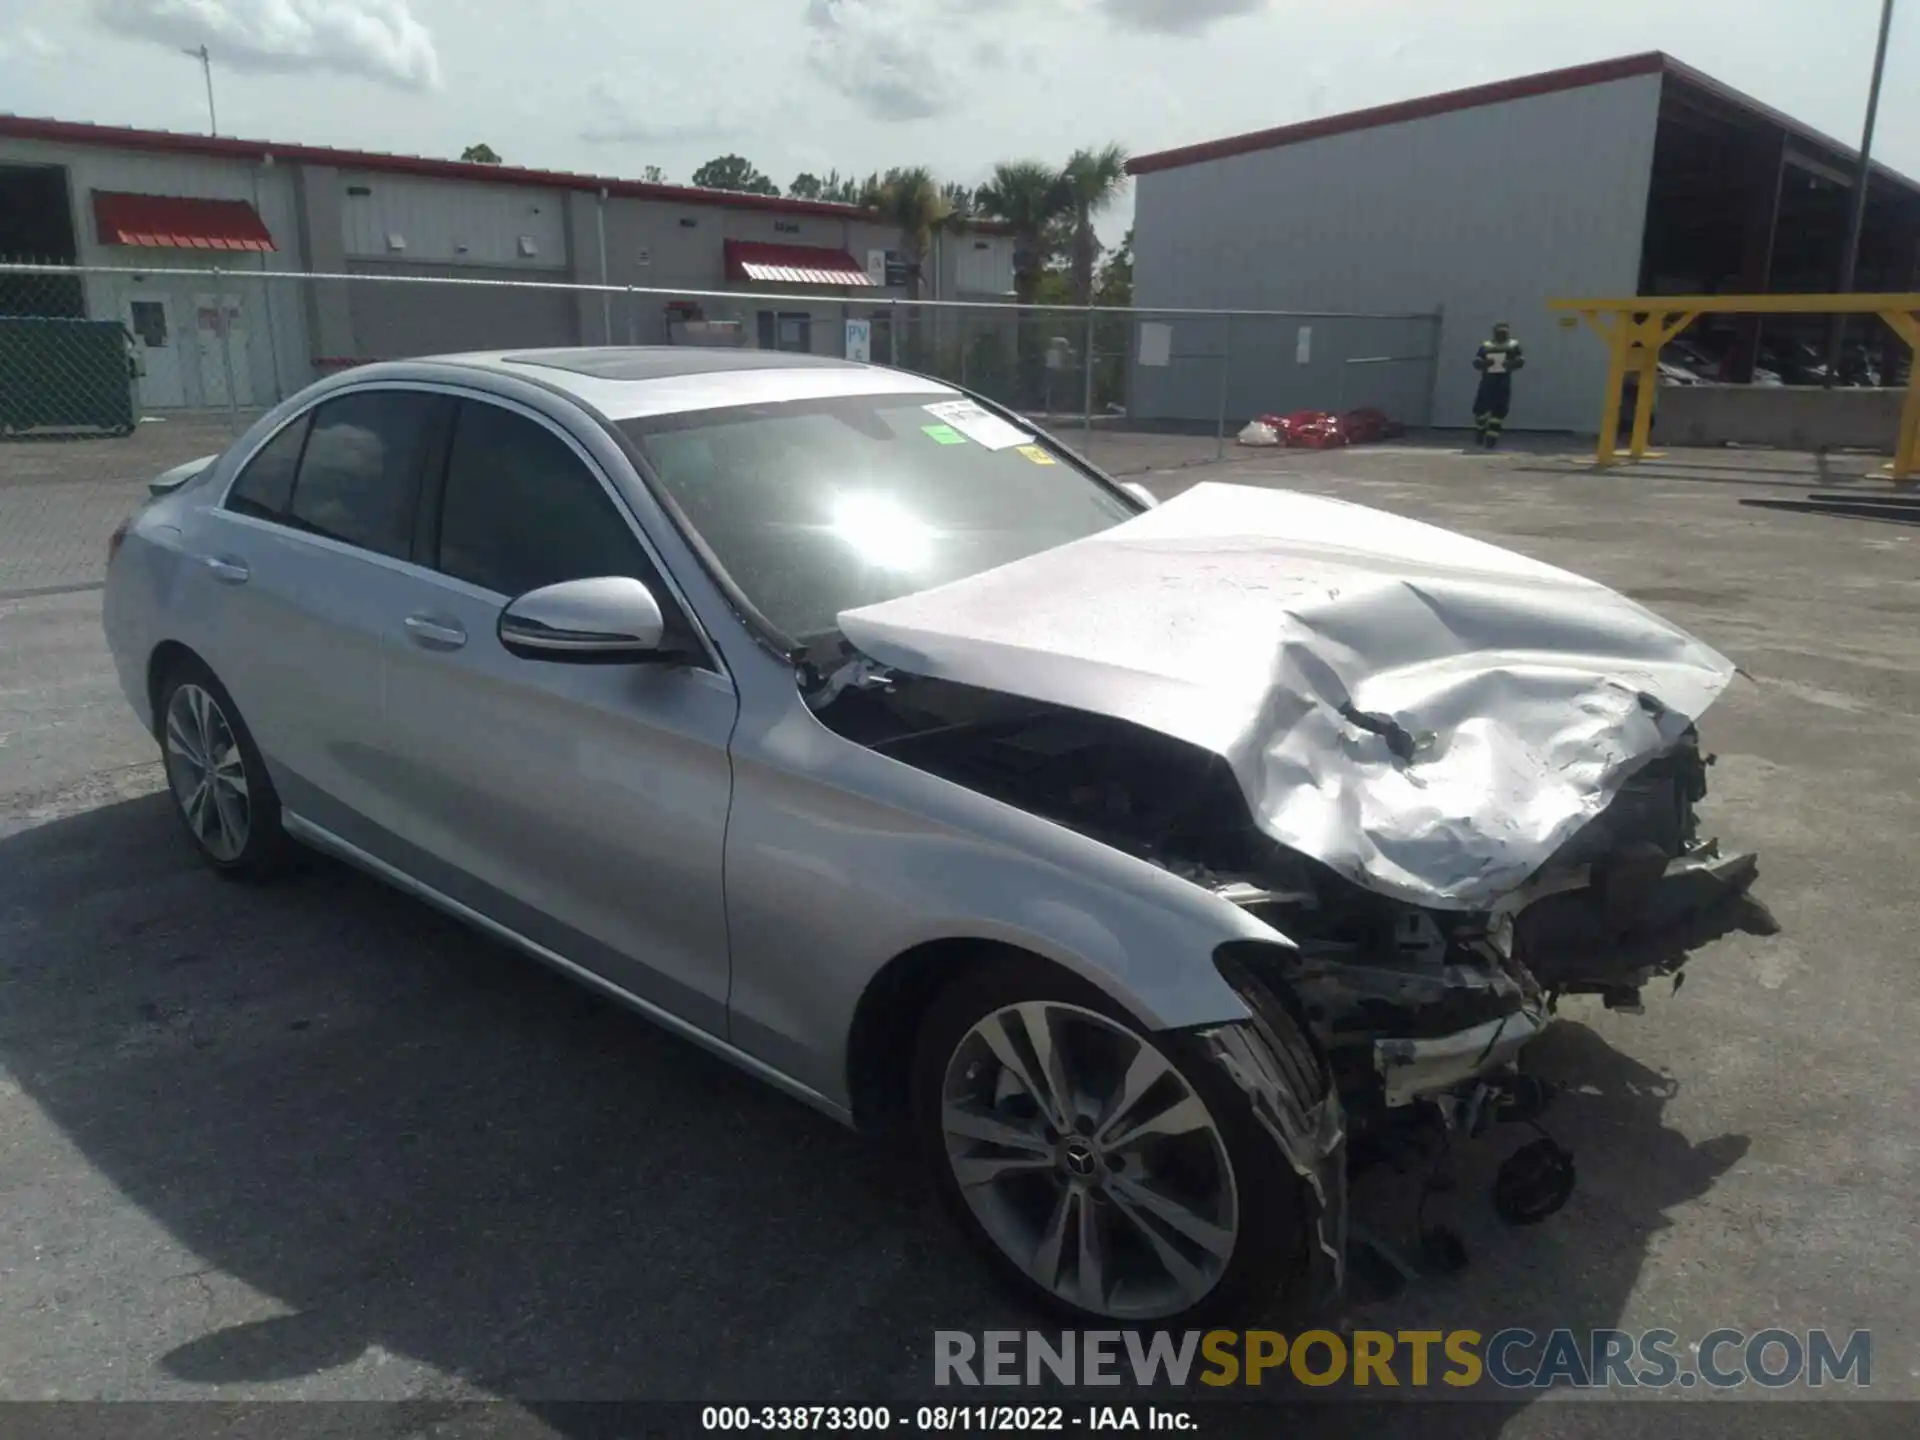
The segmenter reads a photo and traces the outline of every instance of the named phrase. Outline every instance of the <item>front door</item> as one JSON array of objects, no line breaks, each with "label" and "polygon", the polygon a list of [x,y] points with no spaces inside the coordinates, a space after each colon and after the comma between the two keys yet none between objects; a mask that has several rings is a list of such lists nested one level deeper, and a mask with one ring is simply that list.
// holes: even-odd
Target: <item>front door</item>
[{"label": "front door", "polygon": [[142,408],[176,408],[186,405],[185,381],[172,303],[166,295],[137,293],[127,297],[123,317],[134,340],[136,359],[139,365],[138,394]]},{"label": "front door", "polygon": [[195,335],[202,402],[207,407],[250,406],[254,403],[250,352],[244,312],[240,296],[203,294],[195,296]]},{"label": "front door", "polygon": [[416,877],[563,957],[716,1036],[725,1036],[729,976],[721,861],[732,782],[728,747],[737,707],[733,685],[710,663],[585,664],[516,658],[498,640],[499,613],[511,597],[564,580],[626,574],[651,586],[674,633],[693,634],[619,501],[580,447],[531,413],[487,401],[466,400],[456,416],[440,504],[426,524],[422,562],[438,573],[413,579],[407,602],[388,617],[386,705],[387,796]]}]

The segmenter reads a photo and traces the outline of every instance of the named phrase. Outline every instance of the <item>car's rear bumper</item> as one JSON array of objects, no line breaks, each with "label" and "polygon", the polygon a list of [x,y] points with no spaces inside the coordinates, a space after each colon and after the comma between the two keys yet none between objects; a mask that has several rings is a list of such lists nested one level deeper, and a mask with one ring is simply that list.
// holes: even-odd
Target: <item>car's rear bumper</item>
[{"label": "car's rear bumper", "polygon": [[152,732],[154,721],[148,689],[147,661],[151,648],[147,641],[139,597],[131,593],[136,587],[129,572],[134,564],[123,546],[122,553],[110,561],[102,598],[102,628],[122,692],[144,728]]}]

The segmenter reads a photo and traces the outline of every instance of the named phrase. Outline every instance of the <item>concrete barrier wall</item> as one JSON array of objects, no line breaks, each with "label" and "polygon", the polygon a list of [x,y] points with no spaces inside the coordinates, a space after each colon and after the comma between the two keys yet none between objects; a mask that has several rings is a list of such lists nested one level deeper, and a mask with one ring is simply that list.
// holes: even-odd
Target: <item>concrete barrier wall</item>
[{"label": "concrete barrier wall", "polygon": [[1676,445],[1709,445],[1733,442],[1802,450],[1848,447],[1892,452],[1905,391],[1895,389],[1706,385],[1660,387],[1654,432],[1661,443]]}]

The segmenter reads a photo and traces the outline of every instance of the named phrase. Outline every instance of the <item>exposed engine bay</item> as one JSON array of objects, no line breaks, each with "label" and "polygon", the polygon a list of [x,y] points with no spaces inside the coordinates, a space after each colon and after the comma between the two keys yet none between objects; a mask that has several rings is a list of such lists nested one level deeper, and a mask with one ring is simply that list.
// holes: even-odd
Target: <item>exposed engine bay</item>
[{"label": "exposed engine bay", "polygon": [[1155,863],[1249,910],[1298,946],[1282,982],[1300,1002],[1352,1108],[1391,1099],[1374,1064],[1373,1043],[1381,1038],[1420,1040],[1452,1034],[1575,994],[1599,994],[1610,1007],[1632,1008],[1649,980],[1679,973],[1695,948],[1734,930],[1770,931],[1773,922],[1747,892],[1758,871],[1753,855],[1724,856],[1699,834],[1695,805],[1705,795],[1708,764],[1693,733],[1632,776],[1608,808],[1575,835],[1534,879],[1490,912],[1425,909],[1365,890],[1329,867],[1277,844],[1255,826],[1235,778],[1220,757],[1131,723],[936,680],[892,674],[882,683],[851,685],[818,711],[821,720],[849,739]]}]

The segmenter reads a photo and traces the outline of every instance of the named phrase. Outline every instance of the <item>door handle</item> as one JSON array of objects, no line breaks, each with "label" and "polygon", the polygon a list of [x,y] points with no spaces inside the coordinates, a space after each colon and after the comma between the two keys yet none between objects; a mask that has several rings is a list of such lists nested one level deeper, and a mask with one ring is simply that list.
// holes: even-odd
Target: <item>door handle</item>
[{"label": "door handle", "polygon": [[229,585],[238,585],[246,583],[250,577],[250,571],[245,563],[217,556],[203,557],[203,564],[217,582]]},{"label": "door handle", "polygon": [[414,615],[406,618],[404,625],[413,641],[424,648],[438,650],[451,650],[461,648],[467,642],[467,634],[461,626],[423,615]]}]

